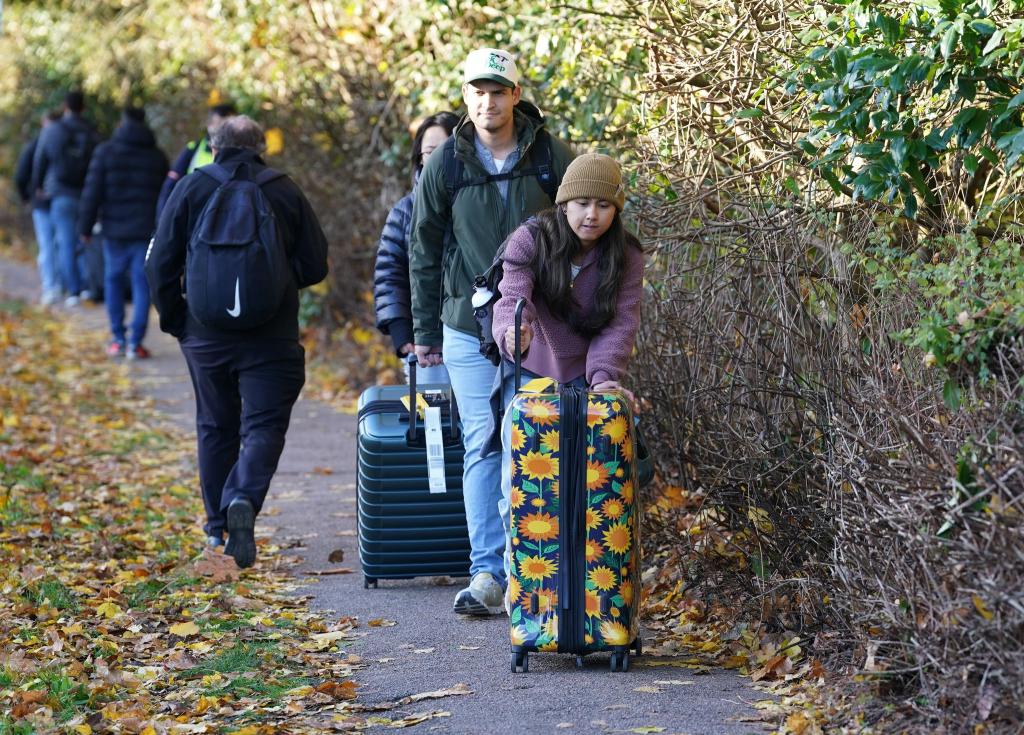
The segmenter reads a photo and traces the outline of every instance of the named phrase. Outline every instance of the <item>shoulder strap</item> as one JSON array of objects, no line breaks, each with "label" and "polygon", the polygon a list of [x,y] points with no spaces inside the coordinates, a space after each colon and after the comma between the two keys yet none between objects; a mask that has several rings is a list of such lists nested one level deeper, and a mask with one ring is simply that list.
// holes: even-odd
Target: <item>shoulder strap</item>
[{"label": "shoulder strap", "polygon": [[455,135],[451,135],[443,145],[443,169],[445,185],[449,198],[449,203],[453,204],[458,193],[465,185],[462,181],[464,169],[464,164],[455,154]]},{"label": "shoulder strap", "polygon": [[261,187],[273,180],[284,177],[286,174],[271,168],[265,168],[252,179],[255,184]]},{"label": "shoulder strap", "polygon": [[230,181],[231,177],[227,170],[217,163],[213,163],[201,167],[195,170],[209,176],[222,185]]},{"label": "shoulder strap", "polygon": [[[215,163],[195,169],[215,179],[221,186],[231,180],[232,176],[221,164]],[[282,172],[270,168],[266,168],[251,179],[257,186],[261,187],[269,182],[285,176]]]},{"label": "shoulder strap", "polygon": [[536,176],[539,184],[553,204],[557,195],[557,190],[560,182],[553,166],[553,160],[551,136],[543,126],[538,131],[530,151],[530,157],[536,171]]}]

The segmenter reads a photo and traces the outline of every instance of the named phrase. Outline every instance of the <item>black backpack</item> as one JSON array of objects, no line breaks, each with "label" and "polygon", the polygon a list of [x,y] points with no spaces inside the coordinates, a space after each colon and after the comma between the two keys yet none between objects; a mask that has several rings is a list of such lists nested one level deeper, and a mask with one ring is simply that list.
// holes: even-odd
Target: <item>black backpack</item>
[{"label": "black backpack", "polygon": [[[463,188],[486,184],[491,182],[533,176],[550,200],[554,204],[560,182],[554,169],[550,135],[542,126],[538,131],[529,152],[530,166],[498,174],[489,174],[468,178],[464,177],[464,163],[455,156],[455,136],[449,137],[444,144],[443,165],[445,183],[451,206]],[[490,267],[483,273],[475,276],[472,302],[480,346],[480,353],[496,366],[501,362],[500,352],[491,332],[493,315],[493,306],[500,297],[498,286],[503,275],[502,260],[505,247],[503,242],[499,247]],[[528,101],[522,100],[515,107],[523,113],[543,123],[544,119],[538,108]],[[450,232],[447,234],[445,246],[452,247]]]},{"label": "black backpack", "polygon": [[233,177],[220,165],[215,163],[196,169],[219,183],[200,214],[188,244],[185,277],[186,301],[192,316],[205,326],[227,330],[248,330],[265,323],[275,316],[293,280],[292,270],[274,213],[261,187],[285,174],[268,168],[251,178],[247,165],[240,166]]},{"label": "black backpack", "polygon": [[62,119],[59,123],[63,129],[64,138],[61,150],[61,155],[56,167],[56,178],[61,185],[73,188],[80,188],[84,185],[90,160],[96,145],[96,137],[93,131],[85,126],[77,127],[68,126]]}]

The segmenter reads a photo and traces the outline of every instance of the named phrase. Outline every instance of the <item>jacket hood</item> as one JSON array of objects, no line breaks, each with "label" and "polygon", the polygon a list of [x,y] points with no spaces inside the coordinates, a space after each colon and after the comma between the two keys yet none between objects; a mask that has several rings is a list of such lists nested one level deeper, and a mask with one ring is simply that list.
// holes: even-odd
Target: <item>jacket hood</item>
[{"label": "jacket hood", "polygon": [[133,121],[123,121],[115,131],[112,137],[114,141],[128,145],[139,147],[154,147],[156,142],[152,132],[144,123],[140,123],[132,120]]}]

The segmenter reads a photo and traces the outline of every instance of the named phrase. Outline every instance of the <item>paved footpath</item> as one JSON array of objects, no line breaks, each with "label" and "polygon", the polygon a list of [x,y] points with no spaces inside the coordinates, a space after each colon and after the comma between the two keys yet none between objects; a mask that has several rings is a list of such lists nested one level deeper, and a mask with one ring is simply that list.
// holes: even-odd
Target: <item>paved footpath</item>
[{"label": "paved footpath", "polygon": [[[383,581],[378,589],[363,590],[355,534],[355,417],[338,413],[320,402],[301,398],[295,408],[286,447],[264,510],[257,522],[257,536],[293,540],[291,552],[302,558],[297,573],[342,566],[354,569],[354,574],[314,577],[302,591],[312,596],[312,606],[359,618],[365,636],[346,649],[373,663],[357,674],[361,702],[381,702],[466,683],[475,693],[412,705],[403,714],[433,710],[448,710],[450,717],[431,719],[417,726],[415,731],[472,735],[571,733],[657,732],[693,735],[741,735],[764,732],[750,703],[765,698],[736,673],[723,670],[699,675],[685,668],[644,666],[644,659],[635,659],[628,674],[609,673],[606,656],[588,657],[586,669],[576,670],[571,656],[531,655],[529,674],[510,673],[507,618],[463,619],[450,612],[457,586],[443,586],[427,580]],[[155,398],[158,408],[186,429],[193,430],[193,395],[185,364],[174,340],[158,332],[154,314],[147,343],[155,358],[131,365],[141,391]],[[0,298],[35,301],[38,283],[33,268],[0,258]],[[72,319],[86,328],[98,330],[96,350],[105,348],[106,320],[103,307],[90,305],[70,311],[54,309],[55,317]],[[367,627],[364,623],[378,617],[397,623],[391,627]],[[328,563],[328,555],[341,548],[345,560],[339,564]]]}]

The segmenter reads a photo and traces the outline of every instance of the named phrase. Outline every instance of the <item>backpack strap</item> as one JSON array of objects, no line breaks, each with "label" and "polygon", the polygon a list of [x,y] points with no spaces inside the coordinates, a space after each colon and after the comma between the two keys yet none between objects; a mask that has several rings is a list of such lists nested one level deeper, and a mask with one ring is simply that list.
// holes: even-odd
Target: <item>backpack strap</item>
[{"label": "backpack strap", "polygon": [[231,175],[224,167],[217,163],[213,163],[201,167],[195,170],[214,179],[218,184],[222,185],[231,180]]},{"label": "backpack strap", "polygon": [[[201,172],[213,178],[221,185],[225,184],[232,179],[232,174],[219,163],[212,163],[195,170]],[[250,179],[258,186],[261,187],[269,182],[285,176],[282,172],[270,168],[266,168]]]},{"label": "backpack strap", "polygon": [[254,183],[261,187],[270,182],[279,178],[283,178],[285,175],[284,173],[271,168],[265,168],[252,179]]},{"label": "backpack strap", "polygon": [[443,145],[443,169],[445,185],[449,198],[449,203],[453,205],[458,192],[467,184],[462,183],[464,164],[455,154],[455,135],[450,135]]}]

